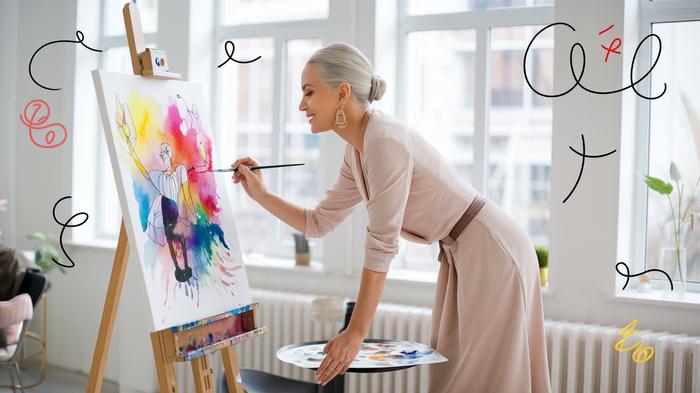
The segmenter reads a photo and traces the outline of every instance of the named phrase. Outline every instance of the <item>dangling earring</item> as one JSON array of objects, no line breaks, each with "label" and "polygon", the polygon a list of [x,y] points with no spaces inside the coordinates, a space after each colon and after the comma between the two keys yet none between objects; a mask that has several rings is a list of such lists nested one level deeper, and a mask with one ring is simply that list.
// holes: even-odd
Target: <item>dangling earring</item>
[{"label": "dangling earring", "polygon": [[336,127],[341,129],[346,127],[347,124],[346,115],[343,109],[339,105],[336,112],[336,116],[335,123]]}]

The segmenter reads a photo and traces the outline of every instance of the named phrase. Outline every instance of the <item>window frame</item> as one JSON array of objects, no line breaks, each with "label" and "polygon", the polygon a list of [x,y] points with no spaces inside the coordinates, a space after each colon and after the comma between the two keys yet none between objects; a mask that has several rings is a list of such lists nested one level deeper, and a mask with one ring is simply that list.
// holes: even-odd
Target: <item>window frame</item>
[{"label": "window frame", "polygon": [[[700,21],[700,6],[697,2],[685,0],[641,0],[640,24],[638,38],[638,42],[652,32],[652,25],[656,23],[676,23]],[[632,243],[631,254],[635,271],[645,271],[647,264],[647,244],[648,226],[647,213],[649,190],[642,180],[635,178],[633,193],[634,197],[633,206],[634,210],[632,228],[636,228],[632,233]],[[634,168],[640,173],[648,173],[649,161],[651,122],[651,100],[639,99],[636,106],[636,121],[639,132],[635,143]],[[648,45],[644,45],[640,50],[637,64],[635,66],[637,70],[648,70],[651,65],[651,52]],[[640,91],[650,95],[652,72],[651,76],[640,83]],[[700,293],[700,283],[687,282],[686,291]],[[663,288],[666,282],[655,277],[650,280],[654,288]]]},{"label": "window frame", "polygon": [[[412,15],[408,13],[408,0],[397,0],[397,18],[396,49],[397,53],[396,68],[396,100],[394,104],[397,117],[405,122],[407,118],[408,104],[407,55],[408,37],[410,33],[426,31],[471,30],[475,31],[474,73],[474,96],[473,101],[474,123],[474,134],[472,138],[473,157],[472,170],[472,186],[481,193],[488,195],[489,149],[489,121],[491,105],[491,58],[492,54],[491,33],[492,28],[547,25],[555,20],[554,4],[471,10],[451,13]],[[415,273],[425,275],[424,271],[418,269]],[[363,235],[357,232],[357,236]]]},{"label": "window frame", "polygon": [[[287,97],[285,93],[288,60],[287,43],[292,40],[303,39],[319,39],[324,42],[328,41],[328,28],[333,2],[329,0],[329,14],[327,18],[228,25],[224,24],[223,11],[223,0],[215,0],[215,24],[212,55],[216,64],[220,64],[222,43],[228,40],[255,38],[272,38],[275,55],[273,69],[273,90],[271,142],[271,156],[280,161],[285,153],[285,115],[287,108]],[[219,122],[221,95],[221,74],[214,73],[211,94],[211,113],[215,139],[219,140],[223,137]],[[265,259],[278,261],[291,258],[293,247],[291,239],[285,241],[282,236],[284,222],[277,220],[275,227],[275,237],[280,246],[277,251],[265,252]],[[268,189],[281,196],[284,191],[283,177],[281,171],[271,171],[266,173]],[[334,159],[320,150],[319,167],[323,167]],[[325,238],[311,240],[317,243],[321,243],[324,250],[328,249]],[[324,185],[322,173],[317,173],[320,183]],[[327,257],[325,252],[321,260],[326,265]],[[228,193],[232,192],[231,185],[228,185]]]}]

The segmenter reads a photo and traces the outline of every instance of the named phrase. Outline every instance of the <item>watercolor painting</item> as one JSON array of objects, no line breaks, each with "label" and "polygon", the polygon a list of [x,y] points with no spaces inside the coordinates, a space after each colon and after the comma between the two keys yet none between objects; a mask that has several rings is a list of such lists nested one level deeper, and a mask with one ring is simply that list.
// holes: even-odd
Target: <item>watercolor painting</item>
[{"label": "watercolor painting", "polygon": [[[447,359],[432,348],[422,344],[403,341],[386,340],[377,342],[364,342],[358,354],[351,364],[350,368],[359,369],[397,367],[447,362]],[[284,362],[303,368],[317,369],[325,357],[323,350],[326,342],[297,345],[291,345],[280,348],[277,352],[277,358]]]},{"label": "watercolor painting", "polygon": [[251,303],[249,289],[238,242],[234,220],[223,182],[229,180],[229,176],[212,173],[214,144],[208,131],[207,118],[202,111],[203,95],[200,85],[188,82],[156,80],[130,75],[111,73],[95,70],[93,74],[110,155],[130,245],[138,253],[153,318],[153,329],[158,330],[205,318]]}]

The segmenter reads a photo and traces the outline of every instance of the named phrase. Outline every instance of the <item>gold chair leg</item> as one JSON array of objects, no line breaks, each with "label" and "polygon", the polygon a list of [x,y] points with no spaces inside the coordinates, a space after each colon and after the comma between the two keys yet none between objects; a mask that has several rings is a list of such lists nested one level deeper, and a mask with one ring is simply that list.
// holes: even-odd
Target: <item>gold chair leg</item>
[{"label": "gold chair leg", "polygon": [[7,366],[8,371],[10,378],[10,382],[13,392],[14,393],[16,393],[16,389],[15,387],[16,385],[14,379],[13,372],[14,372],[11,366]]},{"label": "gold chair leg", "polygon": [[24,389],[22,385],[20,374],[19,366],[18,362],[15,362],[14,365],[15,367],[18,384],[18,386],[21,392],[24,393]]}]

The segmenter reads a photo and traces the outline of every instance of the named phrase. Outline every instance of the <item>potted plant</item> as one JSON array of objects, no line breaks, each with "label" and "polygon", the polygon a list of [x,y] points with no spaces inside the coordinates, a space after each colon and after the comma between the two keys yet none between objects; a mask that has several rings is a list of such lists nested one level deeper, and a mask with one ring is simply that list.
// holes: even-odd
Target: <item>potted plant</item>
[{"label": "potted plant", "polygon": [[303,234],[299,233],[294,233],[293,235],[295,242],[295,260],[296,266],[310,266],[310,253],[309,244],[307,238]]},{"label": "potted plant", "polygon": [[534,248],[535,249],[539,265],[540,275],[540,282],[542,287],[546,287],[548,284],[548,248],[543,246],[539,246]]},{"label": "potted plant", "polygon": [[[681,174],[675,162],[671,162],[669,172],[670,178],[676,185],[675,190],[678,197],[673,196],[674,188],[671,183],[645,174],[645,182],[649,188],[667,197],[670,208],[674,247],[662,247],[660,254],[659,268],[664,269],[674,283],[672,292],[670,286],[664,292],[665,296],[681,297],[685,294],[687,275],[687,270],[685,242],[688,231],[693,229],[697,214],[690,210],[700,180],[699,176],[692,194],[685,201],[684,196],[684,186],[681,182]],[[674,200],[678,201],[674,208]]]},{"label": "potted plant", "polygon": [[44,274],[47,274],[51,271],[56,268],[65,274],[65,268],[54,262],[53,259],[64,265],[63,259],[57,248],[59,244],[58,241],[54,235],[49,233],[36,232],[27,236],[28,239],[38,241],[34,255],[34,263],[41,269]]}]

